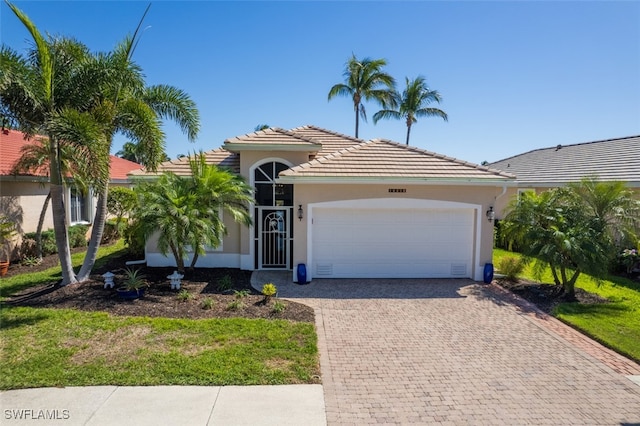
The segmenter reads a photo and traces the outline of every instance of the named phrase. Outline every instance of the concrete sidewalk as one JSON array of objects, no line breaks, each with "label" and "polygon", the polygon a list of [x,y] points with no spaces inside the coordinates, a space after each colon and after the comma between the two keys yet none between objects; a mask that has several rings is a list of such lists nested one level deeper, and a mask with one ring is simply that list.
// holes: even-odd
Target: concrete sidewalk
[{"label": "concrete sidewalk", "polygon": [[280,386],[176,386],[128,387],[108,386],[28,389],[0,392],[0,424],[5,425],[97,425],[101,426],[120,425],[194,425],[327,425],[322,385],[284,385]]}]

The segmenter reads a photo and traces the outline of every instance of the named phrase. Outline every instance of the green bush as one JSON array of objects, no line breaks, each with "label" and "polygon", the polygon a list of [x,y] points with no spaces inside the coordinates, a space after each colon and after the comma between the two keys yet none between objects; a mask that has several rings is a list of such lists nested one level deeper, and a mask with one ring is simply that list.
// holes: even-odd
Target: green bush
[{"label": "green bush", "polygon": [[146,242],[145,237],[143,233],[143,229],[138,221],[134,221],[125,227],[123,233],[129,254],[135,257],[143,258],[145,254],[145,246]]},{"label": "green bush", "polygon": [[526,261],[519,257],[511,256],[505,256],[499,260],[497,266],[500,273],[504,275],[507,280],[514,282],[518,282],[518,276],[523,272],[526,265]]},{"label": "green bush", "polygon": [[87,237],[87,233],[90,225],[75,225],[70,227],[69,228],[69,244],[71,248],[82,247],[86,247],[88,242]]},{"label": "green bush", "polygon": [[217,289],[219,292],[223,292],[231,290],[234,286],[234,285],[233,281],[229,275],[225,275],[217,281]]}]

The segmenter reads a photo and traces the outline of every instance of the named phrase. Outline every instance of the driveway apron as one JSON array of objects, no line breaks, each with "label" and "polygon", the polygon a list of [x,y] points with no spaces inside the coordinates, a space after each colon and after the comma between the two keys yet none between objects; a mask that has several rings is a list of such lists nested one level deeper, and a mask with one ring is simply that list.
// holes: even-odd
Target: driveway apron
[{"label": "driveway apron", "polygon": [[303,286],[290,283],[291,275],[266,273],[253,276],[257,283],[276,282],[280,296],[315,307],[326,412],[329,424],[517,424],[583,424],[606,425],[640,423],[640,386],[558,335],[542,327],[490,288],[468,280],[318,280]]}]

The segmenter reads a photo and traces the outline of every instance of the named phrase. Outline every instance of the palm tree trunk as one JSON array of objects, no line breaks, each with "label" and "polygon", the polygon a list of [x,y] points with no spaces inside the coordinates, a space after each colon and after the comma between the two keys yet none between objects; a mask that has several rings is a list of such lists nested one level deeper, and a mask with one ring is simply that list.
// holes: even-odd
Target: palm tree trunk
[{"label": "palm tree trunk", "polygon": [[406,144],[408,147],[409,143],[410,135],[411,125],[409,124],[408,123],[407,128]]},{"label": "palm tree trunk", "polygon": [[356,105],[355,110],[355,137],[358,138],[359,122],[359,105]]},{"label": "palm tree trunk", "polygon": [[95,264],[106,221],[107,211],[108,185],[106,183],[104,188],[99,195],[88,248],[84,259],[83,264],[77,277],[78,281],[82,282],[87,280]]},{"label": "palm tree trunk", "polygon": [[40,214],[36,232],[36,255],[38,259],[42,259],[43,255],[42,244],[42,230],[45,218],[49,203],[51,199],[51,191],[49,191],[46,197]]},{"label": "palm tree trunk", "polygon": [[50,157],[50,188],[54,230],[58,255],[60,261],[62,276],[62,286],[77,282],[73,269],[72,264],[69,246],[68,232],[66,220],[66,211],[64,203],[64,188],[59,167],[59,154],[57,141],[50,137],[52,147]]}]

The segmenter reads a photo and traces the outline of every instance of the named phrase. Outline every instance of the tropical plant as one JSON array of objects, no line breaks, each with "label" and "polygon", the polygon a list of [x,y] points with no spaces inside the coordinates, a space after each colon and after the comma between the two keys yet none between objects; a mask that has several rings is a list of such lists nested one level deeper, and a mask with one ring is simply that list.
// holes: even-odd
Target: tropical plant
[{"label": "tropical plant", "polygon": [[143,287],[147,286],[147,283],[145,275],[141,273],[140,269],[125,268],[124,278],[122,282],[122,286],[129,291],[134,291],[138,290]]},{"label": "tropical plant", "polygon": [[409,145],[410,132],[413,124],[417,122],[417,118],[436,116],[448,122],[448,117],[446,113],[440,109],[427,106],[434,102],[439,103],[443,100],[441,96],[436,90],[430,90],[427,85],[424,77],[420,76],[413,80],[406,79],[406,87],[402,94],[395,91],[393,93],[394,101],[389,104],[395,109],[384,109],[374,114],[373,118],[374,124],[383,119],[404,119],[407,127],[406,145]]},{"label": "tropical plant", "polygon": [[[536,271],[540,271],[549,264],[556,285],[560,286],[567,298],[575,298],[575,283],[580,273],[587,272],[597,279],[605,277],[608,272],[607,268],[616,252],[610,235],[615,235],[625,227],[622,220],[605,221],[603,212],[610,210],[604,204],[615,206],[616,216],[620,218],[625,217],[630,213],[624,206],[629,207],[622,202],[625,197],[624,192],[618,192],[619,197],[609,197],[609,192],[596,188],[592,191],[591,184],[585,181],[577,185],[571,185],[566,188],[557,188],[538,194],[527,192],[514,199],[510,204],[502,225],[503,234],[508,240],[515,241],[527,257],[533,258]],[[585,193],[592,194],[606,194],[607,203],[602,202],[599,196],[585,197]],[[590,208],[594,205],[602,206],[601,210]],[[635,204],[631,203],[630,208],[635,208]]]},{"label": "tropical plant", "polygon": [[181,177],[169,172],[163,172],[156,181],[143,183],[135,188],[140,200],[133,216],[136,223],[146,238],[158,232],[158,249],[165,255],[171,252],[180,273],[184,273],[185,265],[184,261],[190,247],[193,252],[190,268],[195,266],[198,256],[204,254],[207,246],[218,247],[227,231],[220,214],[223,210],[236,221],[248,226],[252,223],[248,207],[253,200],[253,190],[241,177],[207,164],[204,154],[190,158],[191,176]]},{"label": "tropical plant", "polygon": [[255,126],[254,131],[259,131],[268,129],[272,126],[270,126],[267,124],[259,124]]},{"label": "tropical plant", "polygon": [[[135,48],[139,40],[138,34],[149,7],[148,7],[132,37],[128,37],[109,54],[99,56],[97,62],[99,69],[109,70],[112,75],[108,85],[103,85],[99,96],[92,109],[93,114],[103,131],[103,136],[108,154],[116,134],[121,133],[134,140],[141,156],[140,161],[148,170],[156,170],[157,165],[167,157],[164,151],[164,134],[161,128],[161,119],[171,119],[176,123],[192,142],[199,131],[199,114],[195,104],[185,92],[172,86],[164,85],[146,86],[141,69],[132,59]],[[87,279],[95,263],[97,252],[104,230],[107,214],[108,185],[104,184],[99,192],[94,223],[88,249],[82,266],[78,274],[78,280],[83,281]],[[108,171],[104,177],[108,181]]]},{"label": "tropical plant", "polygon": [[521,257],[511,256],[506,256],[499,259],[497,266],[500,273],[504,275],[506,280],[513,282],[518,282],[519,275],[523,272],[526,265],[526,259]]},{"label": "tropical plant", "polygon": [[[82,147],[72,144],[60,144],[58,155],[61,173],[67,186],[73,186],[81,192],[86,193],[89,187],[89,182],[97,180],[96,172],[100,169],[91,167],[89,161],[75,161],[87,152]],[[36,174],[43,173],[48,176],[52,145],[46,139],[37,138],[33,143],[25,145],[21,148],[21,156],[12,168],[12,174],[16,175],[23,174]],[[35,256],[41,259],[43,255],[42,234],[43,226],[51,196],[50,190],[43,203],[35,233]]]},{"label": "tropical plant", "polygon": [[277,294],[277,290],[276,286],[272,283],[267,283],[265,284],[264,284],[261,291],[264,296],[264,304],[268,303],[271,298]]},{"label": "tropical plant", "polygon": [[596,177],[587,177],[576,183],[571,183],[567,186],[571,192],[579,198],[578,202],[584,205],[587,213],[598,221],[605,231],[604,236],[608,239],[610,244],[619,246],[628,242],[635,243],[640,231],[640,201],[631,190],[622,182],[617,181],[609,182],[598,181]]},{"label": "tropical plant", "polygon": [[[117,151],[115,155],[121,158],[144,165],[153,163],[154,162],[150,159],[145,151],[144,146],[135,142],[129,141],[124,143],[121,150]],[[160,161],[162,162],[171,160],[165,153],[160,154],[161,158]]]},{"label": "tropical plant", "polygon": [[8,261],[8,250],[9,242],[16,232],[15,229],[15,224],[4,216],[0,216],[0,261]]},{"label": "tropical plant", "polygon": [[[45,38],[25,14],[13,4],[7,2],[8,6],[29,32],[35,43],[26,57],[3,45],[0,54],[0,101],[3,113],[25,133],[30,136],[38,134],[47,137],[49,157],[48,163],[54,230],[62,271],[62,284],[68,284],[76,281],[71,261],[64,204],[64,185],[60,154],[65,145],[72,145],[83,150],[83,161],[92,166],[99,176],[104,176],[108,163],[108,149],[105,149],[101,129],[90,116],[91,102],[97,94],[100,84],[108,78],[96,69],[86,46],[71,39]],[[92,185],[99,187],[105,182],[97,179]]]},{"label": "tropical plant", "polygon": [[394,78],[383,71],[383,67],[388,64],[385,59],[375,59],[365,58],[361,60],[357,59],[354,54],[345,65],[345,69],[343,73],[344,79],[344,83],[335,84],[330,90],[328,96],[328,101],[337,96],[347,96],[352,98],[355,115],[355,137],[357,138],[359,134],[359,120],[361,116],[365,122],[367,118],[363,101],[368,101],[372,100],[381,104],[383,108],[393,105],[394,99],[393,95],[395,83]]}]

